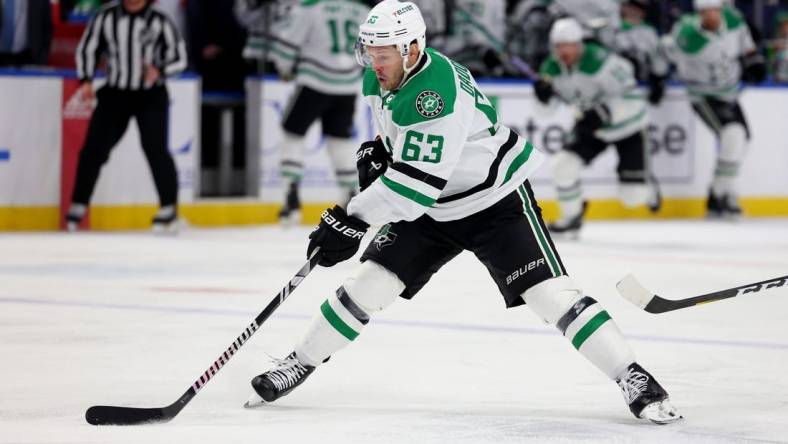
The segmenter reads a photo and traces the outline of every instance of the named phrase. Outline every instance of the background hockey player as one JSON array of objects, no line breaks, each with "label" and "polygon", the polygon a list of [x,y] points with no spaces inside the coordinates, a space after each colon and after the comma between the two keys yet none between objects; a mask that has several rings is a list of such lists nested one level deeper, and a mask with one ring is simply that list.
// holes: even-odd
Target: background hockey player
[{"label": "background hockey player", "polygon": [[247,407],[273,401],[299,386],[319,365],[356,338],[374,314],[393,303],[399,295],[409,300],[426,284],[434,273],[463,250],[471,250],[486,267],[503,295],[507,308],[526,304],[542,319],[557,326],[578,351],[620,386],[633,414],[662,424],[680,419],[661,386],[635,361],[633,353],[607,312],[592,298],[584,295],[565,270],[542,221],[540,211],[527,179],[545,156],[499,121],[497,113],[466,68],[426,46],[425,25],[415,4],[390,0],[375,6],[360,29],[357,56],[367,67],[362,91],[371,108],[380,140],[364,143],[357,154],[361,192],[351,200],[347,212],[337,205],[324,213],[319,226],[311,233],[308,254],[320,248],[320,265],[331,266],[354,256],[369,225],[383,225],[362,256],[362,264],[324,304],[291,355],[251,381],[255,392]]},{"label": "background hockey player", "polygon": [[653,212],[659,210],[660,198],[656,183],[649,172],[648,138],[645,133],[647,121],[646,102],[637,90],[632,65],[629,61],[594,43],[582,43],[582,28],[573,18],[557,20],[550,31],[550,42],[553,54],[540,68],[540,79],[534,85],[535,94],[541,102],[548,103],[555,98],[577,107],[579,113],[567,146],[556,155],[554,161],[554,177],[561,214],[560,219],[549,227],[552,232],[575,236],[581,227],[585,204],[583,200],[580,178],[582,169],[611,144],[615,146],[618,153],[619,196],[626,208],[647,204]]},{"label": "background hockey player", "polygon": [[694,6],[697,13],[683,16],[675,25],[666,43],[669,56],[676,65],[678,78],[686,83],[694,110],[719,139],[720,147],[707,202],[708,216],[738,217],[742,214],[738,201],[736,181],[750,135],[745,116],[738,102],[739,81],[758,83],[765,79],[766,69],[762,55],[757,52],[749,28],[740,14],[724,4],[723,0],[694,0]]},{"label": "background hockey player", "polygon": [[307,131],[316,120],[320,119],[327,152],[332,162],[337,181],[342,191],[340,201],[344,206],[356,191],[357,183],[354,159],[355,144],[351,138],[356,97],[361,84],[362,73],[355,61],[353,53],[358,26],[365,18],[369,8],[361,2],[350,0],[322,0],[310,2],[302,2],[292,6],[288,15],[277,22],[269,39],[271,46],[268,53],[282,78],[295,80],[296,90],[289,102],[282,121],[283,138],[281,156],[281,171],[286,187],[286,197],[279,217],[285,222],[292,223],[300,220],[299,185],[304,171],[304,138]]},{"label": "background hockey player", "polygon": [[622,23],[615,40],[615,50],[634,64],[636,80],[649,84],[649,92],[648,99],[651,104],[656,105],[660,102],[664,94],[666,80],[669,73],[669,64],[661,47],[660,40],[656,30],[653,26],[645,21],[648,4],[647,0],[629,0],[621,4]]}]

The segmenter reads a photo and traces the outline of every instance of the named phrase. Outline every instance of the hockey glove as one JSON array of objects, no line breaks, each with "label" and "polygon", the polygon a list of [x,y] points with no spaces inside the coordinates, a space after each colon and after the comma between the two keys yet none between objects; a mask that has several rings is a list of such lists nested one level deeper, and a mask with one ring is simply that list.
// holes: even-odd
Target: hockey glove
[{"label": "hockey glove", "polygon": [[554,94],[554,91],[551,82],[543,79],[539,79],[533,84],[535,94],[537,98],[541,103],[546,104],[548,103]]},{"label": "hockey glove", "polygon": [[767,71],[763,56],[760,53],[754,52],[741,58],[742,70],[741,80],[746,83],[757,84],[762,82],[766,79]]},{"label": "hockey glove", "polygon": [[610,113],[605,105],[598,105],[583,112],[582,116],[576,121],[574,132],[580,137],[584,137],[593,136],[594,132],[607,124],[610,120]]},{"label": "hockey glove", "polygon": [[325,211],[321,216],[321,220],[318,226],[309,236],[310,240],[307,251],[307,257],[310,257],[315,248],[321,247],[319,265],[330,267],[352,257],[358,250],[362,239],[369,227],[367,223],[360,219],[346,214],[345,210],[338,205]]},{"label": "hockey glove", "polygon": [[360,190],[363,191],[376,180],[379,176],[383,175],[392,159],[379,136],[376,140],[364,142],[358,150],[356,154]]},{"label": "hockey glove", "polygon": [[650,75],[648,81],[649,85],[649,89],[648,100],[652,105],[658,105],[662,99],[664,95],[665,89],[665,77],[662,76]]}]

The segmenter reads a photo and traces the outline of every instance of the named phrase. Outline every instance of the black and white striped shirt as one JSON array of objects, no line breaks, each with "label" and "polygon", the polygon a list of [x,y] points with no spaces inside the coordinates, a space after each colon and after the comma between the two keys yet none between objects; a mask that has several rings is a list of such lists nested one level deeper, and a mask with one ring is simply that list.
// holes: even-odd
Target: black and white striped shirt
[{"label": "black and white striped shirt", "polygon": [[[89,81],[93,79],[98,61],[102,55],[106,55],[108,60],[107,82],[110,87],[127,90],[140,90],[163,84],[164,77],[176,74],[185,69],[187,65],[187,59],[185,45],[173,23],[165,14],[153,6],[147,6],[141,11],[133,14],[126,12],[118,0],[103,7],[92,19],[81,39],[76,53],[77,71],[80,81]],[[145,65],[157,66],[161,73],[160,79],[153,85],[144,85]]]}]

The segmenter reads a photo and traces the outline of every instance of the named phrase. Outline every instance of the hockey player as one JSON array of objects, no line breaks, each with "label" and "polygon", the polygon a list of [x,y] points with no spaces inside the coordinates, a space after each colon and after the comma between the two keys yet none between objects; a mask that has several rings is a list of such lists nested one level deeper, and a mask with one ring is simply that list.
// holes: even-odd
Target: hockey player
[{"label": "hockey player", "polygon": [[499,76],[503,74],[503,65],[500,56],[505,49],[504,45],[506,26],[506,0],[455,0],[453,8],[453,20],[451,33],[445,41],[445,52],[454,59],[468,67],[474,73]]},{"label": "hockey player", "polygon": [[664,94],[666,80],[668,75],[669,65],[662,49],[658,35],[654,27],[645,21],[645,17],[648,4],[647,0],[629,0],[621,4],[622,25],[616,35],[615,44],[615,50],[620,54],[632,62],[635,69],[635,77],[640,82],[647,82],[649,86],[649,92],[648,99],[651,104],[656,105],[660,102]]},{"label": "hockey player", "polygon": [[356,191],[357,183],[353,152],[355,148],[351,136],[356,97],[363,74],[356,63],[353,54],[357,29],[370,9],[362,3],[352,0],[322,0],[301,2],[291,6],[289,15],[275,24],[268,53],[283,79],[295,79],[296,90],[287,107],[282,123],[284,135],[281,163],[281,173],[285,181],[286,195],[279,218],[287,224],[300,221],[299,185],[303,174],[304,137],[309,127],[320,118],[328,155],[332,162],[337,180],[343,194],[340,201],[344,207]]},{"label": "hockey player", "polygon": [[694,110],[719,139],[720,147],[707,202],[707,215],[713,217],[738,217],[742,214],[737,195],[736,179],[744,156],[749,135],[748,125],[738,101],[739,81],[759,83],[767,76],[763,58],[756,50],[749,28],[740,14],[724,4],[724,0],[694,0],[694,6],[697,14],[684,15],[675,25],[665,45],[671,60],[677,65],[678,77],[685,82]]},{"label": "hockey player", "polygon": [[582,28],[573,18],[564,18],[554,23],[549,37],[553,55],[545,61],[540,69],[540,79],[533,85],[538,101],[549,103],[554,97],[577,107],[579,111],[568,145],[554,157],[554,175],[561,215],[558,221],[550,225],[550,231],[575,238],[581,228],[585,204],[583,200],[580,178],[581,170],[610,145],[614,145],[618,153],[619,196],[625,207],[647,204],[653,213],[659,210],[660,198],[656,183],[649,172],[648,141],[645,132],[647,120],[646,103],[637,90],[631,62],[596,44],[582,42]]},{"label": "hockey player", "polygon": [[414,3],[387,0],[374,7],[360,29],[357,56],[367,67],[362,91],[372,109],[380,140],[364,143],[357,154],[361,192],[350,201],[347,212],[339,206],[326,210],[318,227],[311,233],[308,254],[320,247],[320,264],[328,267],[354,256],[370,224],[383,226],[362,256],[362,264],[322,306],[293,353],[251,381],[255,392],[246,405],[252,407],[276,400],[300,385],[318,366],[357,337],[372,317],[400,297],[411,299],[440,267],[464,250],[471,250],[488,269],[509,308],[527,303],[542,319],[555,325],[583,355],[620,386],[634,415],[662,424],[680,419],[663,388],[640,366],[611,317],[568,276],[541,219],[540,212],[527,179],[545,156],[499,121],[497,113],[466,68],[426,46],[424,21]]},{"label": "hockey player", "polygon": [[582,26],[584,39],[608,47],[613,47],[616,34],[621,25],[620,6],[619,0],[553,0],[554,14],[560,17],[568,16],[573,18]]}]

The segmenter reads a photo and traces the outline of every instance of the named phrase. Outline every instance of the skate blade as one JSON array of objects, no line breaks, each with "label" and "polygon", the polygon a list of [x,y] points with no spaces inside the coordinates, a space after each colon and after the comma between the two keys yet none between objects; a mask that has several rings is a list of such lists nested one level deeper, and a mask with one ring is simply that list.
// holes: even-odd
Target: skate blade
[{"label": "skate blade", "polygon": [[683,416],[679,414],[676,408],[670,403],[668,399],[652,403],[645,407],[641,412],[639,417],[650,421],[656,424],[663,425],[669,424],[683,419]]},{"label": "skate blade", "polygon": [[255,409],[263,406],[268,403],[263,399],[256,393],[255,393],[244,403],[243,407],[247,409]]}]

